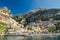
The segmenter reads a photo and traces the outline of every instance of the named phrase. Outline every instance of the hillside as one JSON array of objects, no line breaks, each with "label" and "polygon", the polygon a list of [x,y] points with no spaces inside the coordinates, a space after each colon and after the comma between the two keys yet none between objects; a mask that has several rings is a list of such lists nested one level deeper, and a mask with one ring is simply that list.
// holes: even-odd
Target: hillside
[{"label": "hillside", "polygon": [[[1,9],[0,7],[0,36],[1,34],[4,35],[21,35],[22,32],[22,36],[23,35],[35,33],[39,34],[40,33],[47,33],[45,34],[50,33],[60,33],[60,17],[59,19],[60,15],[60,9],[49,9],[41,8],[36,10],[32,10],[28,12],[27,12],[24,14],[17,14],[16,16],[12,15],[11,11],[6,7],[2,7]],[[25,33],[27,34],[24,34]]]},{"label": "hillside", "polygon": [[44,21],[49,21],[50,19],[55,20],[60,20],[59,16],[60,18],[60,9],[47,9],[41,8],[37,10],[32,10],[28,12],[27,12],[24,14],[20,14],[13,17],[17,22],[22,23],[24,22],[20,22],[24,20],[25,25],[26,24],[30,24],[28,23],[39,21],[39,20]]},{"label": "hillside", "polygon": [[[60,23],[59,24],[60,20],[60,9],[49,9],[41,8],[36,10],[32,10],[28,12],[27,12],[24,14],[18,14],[20,15],[13,16],[13,20],[14,18],[19,24],[23,24],[24,26],[25,27],[30,30],[34,30],[37,31],[35,30],[40,30],[41,33],[47,33],[51,32],[52,33],[53,32],[54,33],[58,31],[59,33],[60,31],[59,32],[60,28],[60,25],[59,27]],[[37,28],[36,29],[36,27],[37,27]],[[39,28],[40,28],[41,29],[39,29]]]}]

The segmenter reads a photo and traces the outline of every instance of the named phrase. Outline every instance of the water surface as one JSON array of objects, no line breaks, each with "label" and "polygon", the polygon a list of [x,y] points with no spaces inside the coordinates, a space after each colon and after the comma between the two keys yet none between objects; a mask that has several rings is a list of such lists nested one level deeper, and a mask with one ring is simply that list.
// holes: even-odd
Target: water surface
[{"label": "water surface", "polygon": [[0,37],[0,40],[60,40],[60,35],[34,35],[32,36],[24,36],[26,37],[22,36],[6,36]]}]

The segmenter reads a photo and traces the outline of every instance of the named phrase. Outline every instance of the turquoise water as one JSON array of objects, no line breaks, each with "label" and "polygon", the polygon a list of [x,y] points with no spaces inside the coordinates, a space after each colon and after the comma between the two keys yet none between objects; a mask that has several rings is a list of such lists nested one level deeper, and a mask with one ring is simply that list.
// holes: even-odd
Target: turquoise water
[{"label": "turquoise water", "polygon": [[36,35],[32,36],[25,36],[27,37],[19,36],[6,36],[0,37],[0,40],[60,40],[60,36],[58,35],[51,36],[49,35]]}]

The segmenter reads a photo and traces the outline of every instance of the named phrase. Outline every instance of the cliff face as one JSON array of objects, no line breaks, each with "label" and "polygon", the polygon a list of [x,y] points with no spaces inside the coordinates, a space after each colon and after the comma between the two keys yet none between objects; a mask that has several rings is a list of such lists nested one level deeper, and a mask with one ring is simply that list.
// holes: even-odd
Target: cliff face
[{"label": "cliff face", "polygon": [[3,34],[8,31],[8,30],[12,28],[12,29],[18,26],[17,24],[18,24],[15,20],[11,18],[12,16],[11,12],[7,7],[3,7],[1,8],[0,9],[0,28],[1,32],[0,33],[4,33]]}]

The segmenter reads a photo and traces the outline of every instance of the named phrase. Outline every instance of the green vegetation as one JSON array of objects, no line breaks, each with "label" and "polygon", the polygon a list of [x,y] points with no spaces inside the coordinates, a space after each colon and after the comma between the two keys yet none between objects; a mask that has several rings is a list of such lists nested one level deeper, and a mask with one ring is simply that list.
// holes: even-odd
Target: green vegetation
[{"label": "green vegetation", "polygon": [[50,29],[52,30],[48,30],[50,34],[51,33],[56,33],[58,31],[56,30]]},{"label": "green vegetation", "polygon": [[27,25],[26,27],[28,30],[32,30],[32,29],[31,25]]},{"label": "green vegetation", "polygon": [[58,23],[54,25],[56,25],[56,30],[60,30],[60,22],[56,22]]},{"label": "green vegetation", "polygon": [[4,30],[7,24],[1,23],[0,24],[0,30],[6,31]]}]

